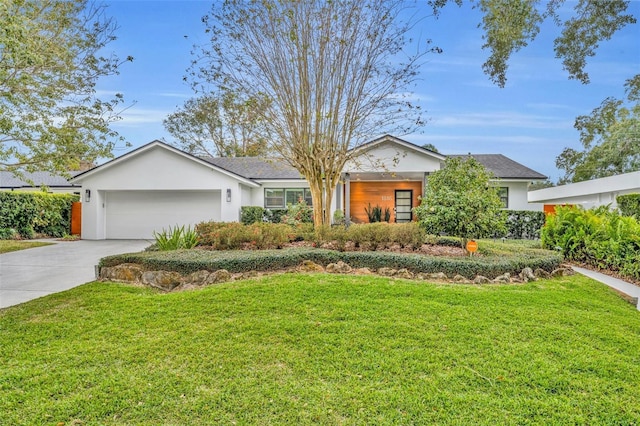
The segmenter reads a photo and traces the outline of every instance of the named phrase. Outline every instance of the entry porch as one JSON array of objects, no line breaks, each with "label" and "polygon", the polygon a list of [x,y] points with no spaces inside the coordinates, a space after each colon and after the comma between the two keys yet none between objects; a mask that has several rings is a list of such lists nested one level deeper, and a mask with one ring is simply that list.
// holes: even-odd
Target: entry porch
[{"label": "entry porch", "polygon": [[382,211],[382,217],[384,221],[384,213],[387,209],[390,213],[389,223],[403,223],[416,220],[412,209],[418,206],[424,191],[427,173],[344,173],[341,187],[337,190],[338,196],[337,208],[342,209],[347,220],[354,223],[369,223],[367,210],[376,207],[380,207]]}]

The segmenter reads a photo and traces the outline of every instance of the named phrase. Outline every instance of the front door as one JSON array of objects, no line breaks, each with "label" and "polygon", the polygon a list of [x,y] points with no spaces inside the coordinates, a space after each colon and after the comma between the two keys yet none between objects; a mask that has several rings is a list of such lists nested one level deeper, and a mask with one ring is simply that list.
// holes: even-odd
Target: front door
[{"label": "front door", "polygon": [[412,222],[412,208],[413,190],[395,190],[395,202],[396,222],[399,223]]}]

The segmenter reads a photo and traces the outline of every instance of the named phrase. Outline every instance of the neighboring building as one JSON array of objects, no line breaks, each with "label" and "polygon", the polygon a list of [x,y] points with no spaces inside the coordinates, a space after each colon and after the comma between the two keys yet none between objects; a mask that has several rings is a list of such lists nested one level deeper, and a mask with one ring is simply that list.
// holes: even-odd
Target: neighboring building
[{"label": "neighboring building", "polygon": [[[157,140],[102,165],[77,175],[71,182],[82,185],[83,208],[82,237],[86,239],[120,239],[151,238],[154,230],[158,231],[173,225],[194,225],[203,221],[239,221],[240,207],[253,205],[273,209],[280,209],[303,198],[310,204],[311,197],[306,180],[294,168],[280,160],[249,157],[223,158],[199,158]],[[442,168],[446,156],[420,147],[393,136],[385,136],[357,148],[353,153],[354,160],[347,163],[331,204],[331,212],[340,209],[355,222],[366,222],[365,208],[369,203],[393,210],[392,221],[401,222],[413,220],[412,208],[418,205],[429,174]],[[526,203],[527,187],[530,181],[545,180],[545,176],[501,155],[473,155],[476,159],[496,174],[506,208],[512,210],[541,210],[542,206],[531,206]]]},{"label": "neighboring building", "polygon": [[[596,179],[532,191],[528,193],[528,201],[531,203],[541,203],[546,206],[563,205],[580,205],[587,209],[606,205],[610,205],[612,209],[617,207],[616,196],[633,193],[640,193],[640,171],[628,173],[609,177]],[[551,210],[551,208],[545,208],[545,210]]]},{"label": "neighboring building", "polygon": [[[0,171],[0,190],[5,191],[42,191],[43,189],[48,192],[57,193],[80,193],[81,186],[69,182],[66,177],[48,172],[35,172],[31,173],[25,172],[21,176],[17,176],[10,172],[4,171]],[[70,172],[71,176],[77,175],[79,172]]]}]

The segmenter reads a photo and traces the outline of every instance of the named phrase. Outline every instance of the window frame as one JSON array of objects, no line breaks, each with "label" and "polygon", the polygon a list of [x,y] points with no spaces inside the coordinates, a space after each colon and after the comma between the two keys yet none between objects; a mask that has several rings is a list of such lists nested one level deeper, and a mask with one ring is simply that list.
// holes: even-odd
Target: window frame
[{"label": "window frame", "polygon": [[505,187],[498,187],[498,196],[499,196],[502,203],[503,203],[503,208],[508,210],[509,206],[509,187],[507,186]]},{"label": "window frame", "polygon": [[[295,204],[299,201],[297,200],[293,203],[288,202],[287,195],[293,193],[297,194],[302,193],[302,197],[305,202],[310,206],[312,206],[312,201],[310,189],[309,187],[278,187],[276,188],[264,188],[264,200],[263,204],[265,209],[286,209],[289,204]],[[272,192],[280,191],[282,195],[280,196],[267,196],[267,191],[274,191]],[[268,204],[269,201],[275,198],[281,199],[281,203],[276,205],[275,203]],[[299,194],[295,197],[298,198]]]}]

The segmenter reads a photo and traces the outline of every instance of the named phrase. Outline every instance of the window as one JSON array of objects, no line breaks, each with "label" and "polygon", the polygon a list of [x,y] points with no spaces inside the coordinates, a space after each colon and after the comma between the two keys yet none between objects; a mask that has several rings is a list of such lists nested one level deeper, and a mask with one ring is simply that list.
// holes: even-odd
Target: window
[{"label": "window", "polygon": [[508,204],[509,196],[508,197],[509,192],[509,188],[507,187],[500,187],[498,190],[498,194],[503,204],[503,208],[507,209],[508,208]]},{"label": "window", "polygon": [[312,204],[311,193],[309,188],[271,188],[265,189],[264,200],[265,208],[272,209],[282,209],[286,208],[288,204],[296,204],[302,200],[306,201],[307,205],[311,206]]},{"label": "window", "polygon": [[265,199],[264,203],[266,208],[284,208],[284,189],[265,189]]},{"label": "window", "polygon": [[285,189],[286,198],[285,196],[286,205],[293,204],[297,204],[299,201],[304,199],[304,190],[305,189],[302,188],[298,189]]}]

